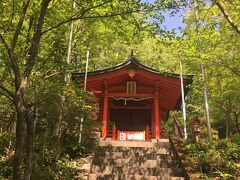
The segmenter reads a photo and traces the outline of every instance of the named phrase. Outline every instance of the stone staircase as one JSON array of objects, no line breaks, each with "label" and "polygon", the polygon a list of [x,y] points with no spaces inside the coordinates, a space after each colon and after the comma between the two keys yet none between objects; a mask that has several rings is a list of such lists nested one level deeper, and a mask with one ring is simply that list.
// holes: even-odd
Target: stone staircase
[{"label": "stone staircase", "polygon": [[171,150],[171,146],[168,139],[161,139],[157,142],[151,142],[129,141],[106,141],[100,140],[99,145],[96,150],[91,167],[89,175],[89,180],[154,180],[184,180],[182,169],[179,165],[178,161],[173,154]]}]

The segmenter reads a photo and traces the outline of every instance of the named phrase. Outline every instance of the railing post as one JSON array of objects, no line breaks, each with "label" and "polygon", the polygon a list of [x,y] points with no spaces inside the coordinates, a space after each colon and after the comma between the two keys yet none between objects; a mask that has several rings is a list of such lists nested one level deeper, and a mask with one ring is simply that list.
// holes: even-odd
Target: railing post
[{"label": "railing post", "polygon": [[104,140],[107,136],[107,131],[108,117],[108,100],[109,102],[108,96],[105,95],[104,98],[103,113],[103,122],[102,133],[102,137]]},{"label": "railing post", "polygon": [[120,131],[118,129],[117,134],[117,140],[120,140]]},{"label": "railing post", "polygon": [[149,129],[148,125],[147,125],[145,133],[145,139],[146,141],[150,140],[149,133]]},{"label": "railing post", "polygon": [[154,110],[155,114],[155,137],[156,139],[160,139],[160,128],[161,130],[160,124],[161,126],[160,122],[159,105],[159,99],[157,91],[156,94],[154,98],[154,102],[155,112]]},{"label": "railing post", "polygon": [[112,140],[116,140],[116,129],[115,124],[112,129]]}]

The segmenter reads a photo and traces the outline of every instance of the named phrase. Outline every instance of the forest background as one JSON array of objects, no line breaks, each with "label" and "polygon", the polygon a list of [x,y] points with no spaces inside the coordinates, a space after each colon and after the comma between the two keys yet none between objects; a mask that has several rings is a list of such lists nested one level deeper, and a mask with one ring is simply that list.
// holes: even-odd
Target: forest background
[{"label": "forest background", "polygon": [[[66,83],[65,79],[73,71],[84,72],[86,61],[86,50],[90,49],[89,71],[111,67],[126,60],[130,53],[131,49],[134,49],[134,54],[143,64],[163,72],[179,73],[179,59],[184,65],[184,74],[194,74],[194,81],[188,92],[187,100],[188,128],[191,129],[191,119],[197,116],[203,121],[203,130],[205,125],[203,94],[203,85],[200,67],[201,63],[205,65],[206,81],[207,85],[212,128],[215,141],[219,142],[223,139],[239,140],[236,144],[224,142],[226,146],[235,146],[234,157],[227,157],[230,163],[228,171],[219,175],[234,176],[234,170],[238,168],[240,155],[239,149],[240,123],[240,30],[239,26],[240,18],[240,2],[236,0],[215,0],[209,1],[199,0],[196,8],[195,1],[171,0],[142,1],[136,0],[119,1],[115,0],[76,0],[76,5],[74,9],[72,0],[29,0],[15,1],[1,0],[0,5],[0,120],[0,177],[18,179],[50,179],[62,177],[70,178],[75,174],[70,160],[82,154],[88,143],[86,139],[84,144],[78,145],[80,117],[84,116],[84,125],[87,130],[100,126],[95,123],[96,114],[97,108],[95,100],[91,98],[77,85],[73,83]],[[164,18],[165,13],[173,15],[184,10],[184,25],[178,32],[163,28]],[[71,22],[74,22],[72,47],[70,61],[66,62]]]}]

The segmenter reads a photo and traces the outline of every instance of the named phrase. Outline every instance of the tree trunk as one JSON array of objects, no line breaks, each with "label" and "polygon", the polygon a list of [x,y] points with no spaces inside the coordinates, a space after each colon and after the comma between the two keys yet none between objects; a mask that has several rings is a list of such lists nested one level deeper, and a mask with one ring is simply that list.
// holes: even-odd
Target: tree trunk
[{"label": "tree trunk", "polygon": [[13,180],[21,180],[22,178],[22,171],[21,167],[24,150],[24,132],[25,126],[24,128],[25,116],[25,108],[22,102],[23,98],[21,94],[19,94],[15,97],[17,97],[15,101],[15,106],[17,114],[16,129],[16,138],[15,153],[13,167]]},{"label": "tree trunk", "polygon": [[235,119],[236,127],[239,134],[240,136],[240,124],[238,120],[238,114],[236,112],[234,113]]},{"label": "tree trunk", "polygon": [[26,110],[25,116],[27,124],[27,129],[26,146],[26,164],[24,178],[26,180],[30,180],[31,178],[32,171],[32,167],[33,163],[32,164],[33,150],[34,134],[35,134],[34,127],[34,118],[29,117],[29,115]]},{"label": "tree trunk", "polygon": [[226,139],[230,138],[229,137],[229,120],[227,116],[226,127]]}]

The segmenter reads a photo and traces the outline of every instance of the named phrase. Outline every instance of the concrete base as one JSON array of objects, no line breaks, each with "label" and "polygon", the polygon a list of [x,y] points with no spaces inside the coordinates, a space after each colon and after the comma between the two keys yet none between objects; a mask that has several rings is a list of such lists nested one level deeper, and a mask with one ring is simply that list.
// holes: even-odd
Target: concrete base
[{"label": "concrete base", "polygon": [[152,137],[151,142],[156,142],[154,143],[159,142],[169,142],[169,139],[159,139],[153,138]]}]

